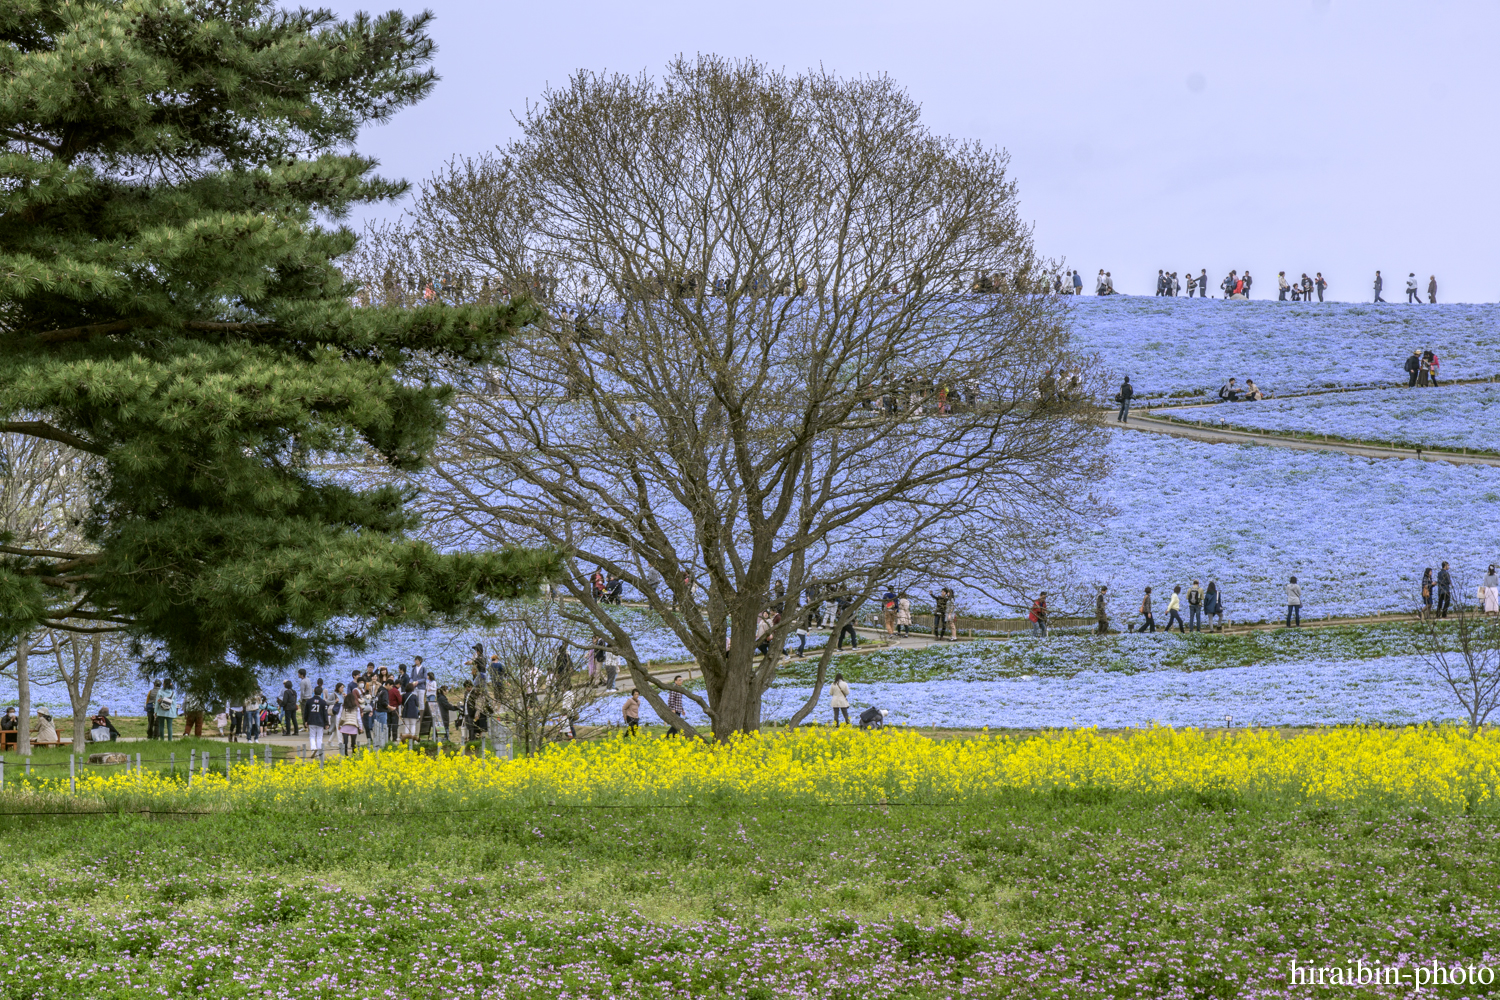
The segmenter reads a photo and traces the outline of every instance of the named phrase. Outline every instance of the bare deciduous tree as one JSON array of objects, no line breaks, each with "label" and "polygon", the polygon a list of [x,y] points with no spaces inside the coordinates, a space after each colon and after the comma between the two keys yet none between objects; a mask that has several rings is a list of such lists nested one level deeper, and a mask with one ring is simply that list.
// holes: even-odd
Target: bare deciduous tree
[{"label": "bare deciduous tree", "polygon": [[[75,570],[93,558],[83,539],[82,520],[87,514],[88,478],[96,473],[96,463],[90,455],[38,438],[16,434],[0,434],[0,559],[7,559],[20,568],[22,561],[39,555],[53,559],[66,570]],[[28,728],[31,708],[32,653],[45,654],[59,648],[58,633],[96,637],[118,632],[122,625],[90,616],[79,603],[68,603],[70,590],[42,587],[43,582],[23,572],[3,577],[12,585],[26,589],[6,595],[0,605],[20,610],[15,621],[44,621],[50,628],[41,632],[0,628],[0,650],[6,654],[0,669],[15,666],[22,731]],[[30,754],[29,740],[19,739],[20,753]],[[75,744],[78,737],[78,705],[75,697]]]},{"label": "bare deciduous tree", "polygon": [[1481,602],[1475,595],[1476,589],[1455,578],[1453,582],[1453,600],[1447,615],[1441,618],[1425,608],[1419,619],[1424,658],[1432,670],[1450,689],[1462,708],[1471,730],[1477,730],[1500,705],[1500,616],[1485,613]]},{"label": "bare deciduous tree", "polygon": [[[1104,390],[1096,360],[1072,353],[1063,301],[1027,291],[1046,271],[1021,220],[1004,153],[931,135],[914,101],[886,77],[842,79],[822,71],[796,76],[709,57],[673,63],[662,80],[581,73],[524,114],[521,139],[492,155],[455,161],[425,185],[409,220],[376,234],[361,265],[367,287],[403,266],[467,288],[538,297],[547,310],[487,381],[469,382],[428,490],[427,519],[456,543],[511,541],[554,546],[567,555],[565,612],[606,634],[658,716],[669,714],[628,635],[597,602],[586,577],[599,566],[639,593],[698,661],[706,692],[690,691],[719,737],[759,727],[762,695],[776,677],[783,639],[803,615],[808,592],[843,597],[841,623],[893,578],[951,581],[1016,602],[1055,538],[1077,523],[1103,470],[1102,435],[1083,402]],[[762,614],[780,615],[762,658],[755,653]],[[822,653],[813,694],[793,722],[814,708],[832,652]]]},{"label": "bare deciduous tree", "polygon": [[474,714],[483,713],[509,727],[515,747],[523,754],[534,753],[548,743],[578,737],[574,725],[603,694],[593,684],[580,685],[579,656],[585,649],[571,638],[569,624],[552,602],[514,604],[515,615],[496,629],[483,633],[480,642],[497,658],[476,683],[479,700]]}]

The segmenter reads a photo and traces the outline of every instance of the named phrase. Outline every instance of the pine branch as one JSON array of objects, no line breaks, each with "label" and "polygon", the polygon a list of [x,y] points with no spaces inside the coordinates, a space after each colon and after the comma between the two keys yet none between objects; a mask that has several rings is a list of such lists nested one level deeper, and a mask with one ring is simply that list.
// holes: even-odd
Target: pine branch
[{"label": "pine branch", "polygon": [[99,557],[83,554],[71,553],[42,549],[31,549],[5,545],[0,545],[0,553],[30,557],[69,560],[97,559]]},{"label": "pine branch", "polygon": [[95,336],[126,331],[147,321],[143,319],[130,319],[98,324],[93,324],[55,330],[39,334],[37,340],[43,343],[62,343],[89,339]]},{"label": "pine branch", "polygon": [[49,619],[43,619],[42,624],[47,628],[81,634],[99,634],[116,633],[124,630],[125,626],[87,628],[69,625]]},{"label": "pine branch", "polygon": [[0,422],[0,432],[12,432],[65,444],[76,449],[100,456],[108,454],[107,449],[87,440],[39,421],[17,421],[15,422]]},{"label": "pine branch", "polygon": [[6,138],[35,145],[47,150],[55,155],[61,154],[61,147],[54,143],[49,142],[28,134],[5,128],[0,128],[0,137]]}]

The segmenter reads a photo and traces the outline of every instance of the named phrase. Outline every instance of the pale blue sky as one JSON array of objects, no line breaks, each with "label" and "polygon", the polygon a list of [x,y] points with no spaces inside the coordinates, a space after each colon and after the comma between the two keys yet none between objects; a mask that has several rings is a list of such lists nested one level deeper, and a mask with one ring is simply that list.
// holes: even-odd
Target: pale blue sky
[{"label": "pale blue sky", "polygon": [[1335,299],[1368,299],[1375,268],[1383,270],[1390,300],[1410,271],[1439,277],[1440,300],[1500,300],[1495,234],[1500,222],[1500,114],[1499,3],[1267,0],[1231,6],[1203,2],[1003,3],[762,2],[757,4],[560,2],[505,4],[467,0],[433,0],[440,81],[431,99],[363,137],[360,148],[382,159],[384,173],[417,181],[454,154],[480,152],[514,135],[513,111],[580,68],[655,72],[676,52],[752,56],[792,71],[820,64],[845,74],[887,71],[917,97],[933,130],[1006,148],[1040,249],[1090,275],[1106,267],[1122,291],[1151,293],[1157,268],[1207,270],[1215,282],[1231,267],[1255,273],[1257,298],[1274,289],[1276,271],[1323,271]]}]

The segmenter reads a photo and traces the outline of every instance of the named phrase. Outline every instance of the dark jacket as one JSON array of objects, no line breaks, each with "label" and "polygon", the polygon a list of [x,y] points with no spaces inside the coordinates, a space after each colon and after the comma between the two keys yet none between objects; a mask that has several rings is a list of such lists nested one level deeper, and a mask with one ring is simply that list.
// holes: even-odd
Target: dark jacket
[{"label": "dark jacket", "polygon": [[1440,569],[1436,577],[1438,590],[1440,594],[1451,594],[1452,581],[1450,572],[1446,569]]},{"label": "dark jacket", "polygon": [[1220,594],[1218,590],[1204,592],[1202,605],[1204,614],[1211,616],[1218,613],[1221,605]]},{"label": "dark jacket", "polygon": [[320,694],[315,693],[313,697],[309,700],[304,723],[309,726],[319,726],[327,729],[329,720],[327,703]]},{"label": "dark jacket", "polygon": [[1127,379],[1122,385],[1119,391],[1119,395],[1122,401],[1127,401],[1133,398],[1134,392],[1133,387]]},{"label": "dark jacket", "polygon": [[417,719],[421,717],[422,705],[421,693],[415,690],[405,696],[401,711],[401,718],[406,719]]},{"label": "dark jacket", "polygon": [[1414,354],[1408,357],[1404,365],[1404,370],[1409,373],[1417,373],[1420,369],[1420,360],[1418,355]]}]

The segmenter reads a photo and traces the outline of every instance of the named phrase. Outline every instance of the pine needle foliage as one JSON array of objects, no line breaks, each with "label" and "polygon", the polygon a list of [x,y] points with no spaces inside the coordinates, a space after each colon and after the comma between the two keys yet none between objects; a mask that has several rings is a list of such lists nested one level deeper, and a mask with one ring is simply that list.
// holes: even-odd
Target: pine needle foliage
[{"label": "pine needle foliage", "polygon": [[524,299],[497,306],[358,308],[337,263],[355,244],[341,220],[354,205],[399,196],[406,186],[377,176],[374,161],[353,151],[357,130],[418,101],[434,84],[428,14],[337,17],[326,10],[284,10],[263,0],[0,0],[0,431],[55,442],[94,461],[79,544],[61,552],[14,535],[0,538],[0,637],[43,626],[129,630],[163,652],[163,667],[185,677],[220,678],[327,654],[397,624],[483,618],[485,599],[522,593],[553,564],[550,554],[523,550],[447,555],[414,538],[409,495],[393,487],[362,488],[326,468],[333,461],[377,462],[403,471],[422,467],[443,423],[451,392],[420,374],[432,360],[479,367],[498,363],[506,336],[535,316]]}]

